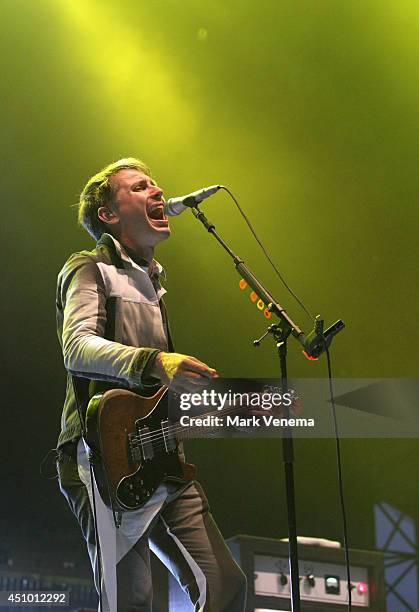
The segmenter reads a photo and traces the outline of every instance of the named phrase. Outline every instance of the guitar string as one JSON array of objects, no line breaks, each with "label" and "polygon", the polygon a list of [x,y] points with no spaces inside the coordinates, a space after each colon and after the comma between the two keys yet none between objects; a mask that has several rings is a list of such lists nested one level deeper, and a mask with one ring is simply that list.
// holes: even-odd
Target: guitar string
[{"label": "guitar string", "polygon": [[[137,434],[131,437],[131,441],[143,443],[155,443],[156,448],[164,447],[166,446],[165,437],[170,434],[175,435],[179,432],[183,432],[185,438],[192,435],[195,432],[202,430],[202,427],[196,426],[195,427],[191,426],[187,427],[174,424],[162,428],[162,431],[158,431],[151,433]],[[231,414],[235,412],[238,412],[244,408],[241,405],[240,409],[236,406],[229,409],[224,409],[224,414]],[[221,416],[218,411],[206,414],[202,416],[211,416],[216,415]],[[163,439],[163,444],[159,447],[156,443],[159,439]]]},{"label": "guitar string", "polygon": [[[203,428],[200,426],[184,426],[176,424],[172,424],[167,426],[162,426],[161,430],[166,429],[167,433],[174,433],[182,431],[187,435],[188,430],[195,431]],[[148,433],[140,434],[134,434],[131,439],[137,441],[141,438],[151,442],[159,438],[164,438],[166,435],[159,430],[155,430]],[[204,415],[199,415],[200,418],[217,415],[222,416],[228,414],[232,414],[237,411],[237,413],[246,408],[249,408],[249,406],[234,406],[228,409],[223,409],[223,414],[220,414],[220,411],[213,411],[209,413],[205,413]]]},{"label": "guitar string", "polygon": [[[187,427],[174,423],[167,426],[162,426],[162,428],[171,429],[174,431],[176,430],[181,431],[179,430],[192,429],[194,426]],[[239,412],[249,406],[241,406],[239,407],[235,406],[229,408],[221,410],[223,414],[231,414],[235,412]],[[143,434],[144,436],[148,436],[151,438],[161,437],[163,434],[158,430],[151,431],[153,432]],[[198,418],[202,418],[216,415],[221,416],[220,411],[216,410],[202,415],[198,415]],[[200,426],[195,426],[198,428]]]},{"label": "guitar string", "polygon": [[[162,431],[158,430],[156,430],[153,432],[141,434],[141,433],[133,435],[130,439],[136,442],[138,441],[151,442],[157,441],[160,439],[158,438],[165,439],[165,434],[162,430],[166,429],[166,435],[169,434],[175,434],[179,432],[183,431],[186,438],[190,430],[192,433],[195,429],[199,430],[202,428],[199,426],[194,426],[186,427],[181,425],[173,424],[174,425],[165,426],[161,427]],[[244,408],[242,407],[238,408],[234,406],[233,408],[224,410],[223,413],[226,414],[231,414],[235,412],[238,412]],[[216,412],[207,413],[203,416],[214,416],[218,414],[220,416],[218,411]]]},{"label": "guitar string", "polygon": [[[153,443],[153,454],[155,450],[156,451],[164,450],[167,452],[171,452],[176,450],[177,446],[177,445],[172,447],[174,448],[167,447],[165,442],[164,441],[162,442],[161,441]],[[207,433],[208,437],[211,437],[211,433]],[[139,461],[134,459],[135,463]],[[137,445],[136,449],[140,447],[138,446]]]},{"label": "guitar string", "polygon": [[[175,435],[179,432],[183,432],[185,438],[192,435],[198,431],[202,430],[202,426],[189,426],[187,427],[180,425],[173,424],[168,426],[162,426],[161,430],[155,430],[154,432],[141,434],[142,433],[135,434],[131,437],[131,441],[138,442],[142,445],[144,443],[152,443],[156,449],[165,448],[167,443],[165,442],[167,435],[173,434]],[[239,412],[247,406],[240,406],[239,408],[235,406],[228,409],[223,409],[223,415],[220,415],[219,411],[215,411],[202,415],[202,418],[209,416],[216,416],[214,415],[222,416]],[[162,444],[158,444],[160,438],[162,440]],[[207,429],[212,429],[209,425]]]},{"label": "guitar string", "polygon": [[[164,433],[160,433],[164,428],[173,430],[171,433],[176,433],[180,431],[184,431],[186,436],[186,431],[189,430],[201,429],[201,426],[184,426],[174,423],[167,426],[162,426],[159,430],[155,430],[151,432],[142,434],[138,433],[132,435],[131,440],[138,441],[138,439],[147,437],[150,442],[156,439],[165,437]],[[202,415],[197,415],[198,418],[202,418],[215,415],[222,416],[236,412],[238,413],[246,408],[252,408],[248,405],[244,406],[232,406],[226,409],[222,409],[222,415],[220,410],[211,411]],[[165,394],[160,398],[163,399]]]}]

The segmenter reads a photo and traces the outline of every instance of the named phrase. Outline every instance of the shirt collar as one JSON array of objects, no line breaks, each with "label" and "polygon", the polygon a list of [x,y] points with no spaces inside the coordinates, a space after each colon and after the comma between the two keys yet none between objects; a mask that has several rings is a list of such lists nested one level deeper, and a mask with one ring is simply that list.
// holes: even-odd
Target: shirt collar
[{"label": "shirt collar", "polygon": [[117,252],[121,259],[133,267],[143,272],[148,274],[151,278],[166,279],[166,274],[164,269],[160,263],[157,260],[153,259],[149,266],[141,266],[136,263],[129,257],[121,243],[110,234],[106,233],[105,235],[109,237],[113,242],[115,246]]}]

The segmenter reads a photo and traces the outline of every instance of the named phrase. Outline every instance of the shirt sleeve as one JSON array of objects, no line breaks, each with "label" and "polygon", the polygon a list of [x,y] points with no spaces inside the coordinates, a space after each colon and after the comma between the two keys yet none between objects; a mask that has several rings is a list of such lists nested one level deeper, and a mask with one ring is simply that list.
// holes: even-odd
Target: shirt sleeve
[{"label": "shirt sleeve", "polygon": [[147,373],[160,349],[145,347],[139,348],[125,345],[105,338],[107,317],[106,308],[106,292],[102,276],[94,259],[86,253],[75,253],[66,263],[58,278],[57,311],[62,320],[57,329],[62,329],[60,341],[62,346],[65,367],[71,374],[92,379],[112,381],[126,384],[131,387],[146,386],[157,383]]}]

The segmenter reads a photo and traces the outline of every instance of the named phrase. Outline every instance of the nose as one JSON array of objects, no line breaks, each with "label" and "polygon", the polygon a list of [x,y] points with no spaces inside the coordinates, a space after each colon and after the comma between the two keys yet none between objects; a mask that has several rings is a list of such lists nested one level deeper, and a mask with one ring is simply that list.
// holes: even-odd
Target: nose
[{"label": "nose", "polygon": [[151,192],[151,197],[156,200],[159,201],[161,200],[163,195],[163,191],[160,187],[156,185],[152,185],[151,187],[152,193]]}]

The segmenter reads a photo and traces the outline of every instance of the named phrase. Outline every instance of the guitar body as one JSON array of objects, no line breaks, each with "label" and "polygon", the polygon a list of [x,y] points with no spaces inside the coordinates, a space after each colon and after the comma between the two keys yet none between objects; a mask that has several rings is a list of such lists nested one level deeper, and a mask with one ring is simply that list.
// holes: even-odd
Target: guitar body
[{"label": "guitar body", "polygon": [[174,429],[167,419],[167,389],[163,386],[153,397],[142,397],[128,390],[114,389],[93,397],[89,403],[86,415],[86,435],[88,444],[92,452],[94,472],[99,491],[105,504],[117,511],[137,510],[148,501],[162,482],[166,480],[173,480],[181,482],[192,480],[195,476],[195,466],[181,462],[178,453],[178,441],[173,433]]}]

